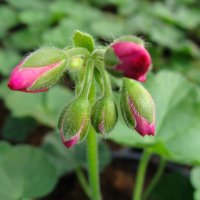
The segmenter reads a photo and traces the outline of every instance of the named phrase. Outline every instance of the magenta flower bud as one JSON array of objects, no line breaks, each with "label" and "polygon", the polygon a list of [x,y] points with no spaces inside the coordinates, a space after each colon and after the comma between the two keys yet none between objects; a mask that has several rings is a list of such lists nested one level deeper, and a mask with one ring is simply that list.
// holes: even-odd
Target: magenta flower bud
[{"label": "magenta flower bud", "polygon": [[[150,55],[146,49],[145,50],[144,44],[141,39],[134,37],[133,41],[129,40],[125,41],[125,37],[123,40],[118,40],[111,44],[111,45],[107,50],[105,54],[105,62],[109,68],[118,73],[121,74],[126,77],[142,82],[146,81],[146,76],[148,72],[152,65],[151,59]],[[135,41],[137,42],[132,42]]]},{"label": "magenta flower bud", "polygon": [[130,128],[134,128],[139,134],[143,136],[148,135],[154,135],[155,133],[155,108],[153,100],[151,96],[147,90],[139,83],[133,80],[126,78],[125,77],[123,84],[122,94],[121,99],[121,106],[122,114],[123,116],[125,121]]},{"label": "magenta flower bud", "polygon": [[69,148],[82,141],[86,136],[89,128],[90,122],[90,117],[91,109],[89,101],[85,99],[80,98],[76,98],[78,99],[73,100],[69,105],[64,108],[60,115],[58,123],[58,128],[59,128],[63,144],[68,148]]},{"label": "magenta flower bud", "polygon": [[47,90],[58,82],[63,74],[66,64],[66,56],[65,52],[57,48],[51,47],[47,47],[38,50],[32,53],[23,60],[20,64],[15,67],[11,73],[8,83],[8,87],[13,90],[16,90],[26,92],[33,92],[31,93],[40,92],[47,91]]}]

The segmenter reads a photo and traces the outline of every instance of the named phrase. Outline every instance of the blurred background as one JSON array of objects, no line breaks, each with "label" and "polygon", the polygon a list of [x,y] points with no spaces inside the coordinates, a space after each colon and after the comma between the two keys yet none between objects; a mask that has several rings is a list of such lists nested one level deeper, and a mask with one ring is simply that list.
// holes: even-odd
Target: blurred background
[{"label": "blurred background", "polygon": [[[62,48],[71,45],[71,38],[74,30],[78,29],[88,33],[95,37],[97,45],[107,45],[120,35],[130,34],[140,36],[146,41],[146,46],[152,55],[153,69],[145,86],[153,96],[156,104],[157,114],[157,135],[153,138],[143,138],[127,128],[120,118],[117,126],[106,141],[99,139],[100,143],[99,148],[100,155],[101,183],[104,200],[118,200],[131,199],[132,191],[134,186],[136,170],[143,150],[150,149],[153,155],[149,165],[145,189],[161,163],[166,163],[162,178],[148,196],[149,200],[166,200],[170,199],[183,200],[200,200],[200,140],[200,0],[80,0],[0,0],[0,181],[0,200],[30,199],[53,200],[84,200],[88,199],[81,186],[81,177],[86,174],[87,165],[86,161],[85,142],[69,150],[64,148],[61,142],[56,128],[58,113],[65,103],[73,97],[73,83],[70,76],[59,86],[55,87],[47,93],[39,94],[26,94],[9,91],[6,84],[11,70],[26,54],[43,46],[56,46]],[[113,84],[117,89],[121,84],[121,80],[112,77]]]}]

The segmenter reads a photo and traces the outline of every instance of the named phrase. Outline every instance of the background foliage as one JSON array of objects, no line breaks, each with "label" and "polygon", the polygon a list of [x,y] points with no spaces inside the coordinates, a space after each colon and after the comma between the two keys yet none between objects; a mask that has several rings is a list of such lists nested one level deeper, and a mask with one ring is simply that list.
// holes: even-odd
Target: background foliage
[{"label": "background foliage", "polygon": [[[108,138],[124,146],[143,148],[148,148],[151,152],[171,161],[192,166],[200,164],[200,90],[199,86],[200,82],[200,2],[196,0],[167,0],[163,1],[111,0],[31,0],[5,0],[0,2],[0,90],[2,127],[1,132],[0,152],[0,198],[14,199],[19,198],[37,198],[48,194],[55,187],[59,177],[64,174],[85,166],[84,144],[68,151],[63,148],[58,135],[49,132],[49,130],[55,131],[58,113],[65,103],[71,99],[73,93],[71,85],[68,81],[61,80],[61,85],[54,88],[47,93],[41,94],[26,94],[9,91],[6,85],[10,71],[22,58],[26,54],[42,46],[57,46],[62,48],[71,45],[71,37],[75,28],[89,33],[95,37],[97,45],[106,45],[115,38],[124,34],[134,34],[142,37],[147,41],[146,45],[152,56],[154,65],[153,72],[149,75],[149,79],[145,86],[152,94],[156,103],[157,115],[157,133],[155,138],[147,137],[143,138],[127,128],[120,117],[117,126]],[[200,200],[199,175],[199,167],[192,169],[191,182],[195,189],[194,200]],[[100,163],[103,168],[108,164],[111,158],[110,150],[102,141],[100,146],[101,152]],[[40,147],[31,147],[20,143],[35,143],[30,139],[34,133],[43,132],[47,135],[42,139]],[[176,175],[164,179],[162,184],[172,190],[168,180],[177,180],[181,181],[183,177]],[[37,182],[43,183],[40,189],[29,190],[36,181],[28,176],[34,172]],[[13,188],[10,181],[18,181],[18,187],[13,191],[12,196],[4,196]],[[27,173],[22,173],[24,168],[29,169],[29,157],[35,157],[30,162],[34,163]],[[122,81],[113,78],[113,85],[120,86]],[[160,199],[158,191],[156,196],[152,193],[154,199]],[[15,174],[11,174],[9,170],[20,170]],[[181,194],[175,198],[178,200],[183,198]],[[163,189],[156,188],[162,195]],[[48,177],[48,172],[52,176],[50,181]],[[40,182],[41,176],[46,177]],[[10,143],[18,145],[13,147]],[[188,188],[188,184],[182,186]],[[46,130],[42,132],[41,127]]]}]

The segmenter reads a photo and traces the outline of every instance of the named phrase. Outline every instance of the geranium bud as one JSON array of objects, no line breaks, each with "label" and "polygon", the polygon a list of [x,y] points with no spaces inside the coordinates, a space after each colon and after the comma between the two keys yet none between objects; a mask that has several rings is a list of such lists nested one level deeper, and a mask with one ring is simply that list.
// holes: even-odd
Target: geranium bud
[{"label": "geranium bud", "polygon": [[85,137],[88,131],[88,130],[90,123],[90,119],[91,109],[89,101],[85,99],[80,98],[76,98],[78,99],[73,100],[70,104],[65,107],[61,113],[59,118],[58,125],[63,143],[67,148],[69,148],[82,141]]},{"label": "geranium bud", "polygon": [[[106,51],[105,56],[105,62],[108,69],[123,75],[123,76],[143,82],[146,80],[146,75],[151,67],[152,66],[151,59],[150,55],[146,49],[145,50],[144,44],[141,39],[134,37],[131,42],[131,40],[126,37],[124,37],[120,39],[111,44]],[[127,39],[127,41],[124,40]],[[137,42],[132,42],[135,41]]]},{"label": "geranium bud", "polygon": [[104,96],[100,98],[99,98],[96,102],[92,108],[92,115],[91,120],[92,124],[98,133],[106,134],[110,132],[114,127],[116,123],[118,118],[117,107],[115,102],[112,96]]},{"label": "geranium bud", "polygon": [[57,48],[51,47],[47,47],[40,49],[32,53],[28,56],[20,63],[14,68],[10,76],[10,78],[8,84],[9,88],[13,90],[17,90],[27,92],[41,92],[46,91],[60,80],[60,78],[63,74],[65,69],[66,63],[67,58],[65,52]]},{"label": "geranium bud", "polygon": [[128,126],[135,129],[139,134],[143,136],[148,135],[154,135],[155,133],[155,108],[153,100],[151,96],[147,90],[138,82],[127,78],[125,78],[123,84],[123,86],[121,98],[121,108],[124,119]]}]

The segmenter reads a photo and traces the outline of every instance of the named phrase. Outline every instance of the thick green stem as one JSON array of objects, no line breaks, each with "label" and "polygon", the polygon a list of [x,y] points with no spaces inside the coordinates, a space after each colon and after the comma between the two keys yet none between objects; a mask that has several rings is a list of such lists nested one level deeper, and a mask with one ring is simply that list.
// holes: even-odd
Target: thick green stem
[{"label": "thick green stem", "polygon": [[109,96],[112,95],[112,91],[110,79],[106,70],[105,69],[104,65],[102,61],[98,61],[97,63],[97,67],[100,72],[103,79],[103,86],[104,84],[103,88],[104,92],[103,90],[105,96]]},{"label": "thick green stem", "polygon": [[88,59],[86,66],[86,70],[84,78],[83,85],[80,95],[80,97],[84,98],[88,98],[88,94],[89,95],[92,82],[93,78],[94,65],[94,61],[92,59]]},{"label": "thick green stem", "polygon": [[145,150],[141,158],[138,169],[137,173],[135,186],[134,188],[134,192],[132,200],[141,200],[142,198],[142,194],[144,182],[145,177],[146,173],[146,171],[149,159],[150,159],[151,154],[146,150]]},{"label": "thick green stem", "polygon": [[84,191],[89,198],[91,197],[91,193],[90,188],[84,175],[81,169],[79,168],[77,168],[76,171],[76,175]]},{"label": "thick green stem", "polygon": [[91,191],[91,200],[101,200],[100,186],[99,177],[98,160],[98,145],[96,135],[96,133],[93,127],[91,125],[90,128],[87,138],[87,147],[88,165],[89,179]]},{"label": "thick green stem", "polygon": [[146,200],[149,195],[153,190],[154,188],[157,184],[161,177],[163,173],[165,168],[166,162],[163,158],[161,158],[159,166],[157,171],[149,185],[144,193],[143,198],[143,200]]}]

